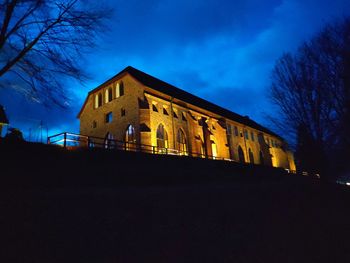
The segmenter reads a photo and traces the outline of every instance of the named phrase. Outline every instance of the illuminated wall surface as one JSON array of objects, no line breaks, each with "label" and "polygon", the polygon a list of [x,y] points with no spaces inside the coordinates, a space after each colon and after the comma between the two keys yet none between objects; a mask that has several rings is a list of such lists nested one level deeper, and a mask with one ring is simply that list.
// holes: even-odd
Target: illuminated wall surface
[{"label": "illuminated wall surface", "polygon": [[214,159],[223,158],[243,162],[267,165],[295,170],[294,162],[292,153],[286,150],[286,144],[282,138],[247,117],[243,117],[184,91],[131,67],[128,67],[89,93],[79,114],[81,134],[114,140],[124,141],[154,150],[158,153],[162,153],[212,158]]}]

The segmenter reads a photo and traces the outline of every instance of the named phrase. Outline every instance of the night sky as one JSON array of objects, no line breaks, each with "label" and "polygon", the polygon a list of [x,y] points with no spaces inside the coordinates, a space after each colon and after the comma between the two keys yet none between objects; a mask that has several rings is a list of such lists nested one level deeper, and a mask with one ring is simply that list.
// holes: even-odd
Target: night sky
[{"label": "night sky", "polygon": [[[75,118],[85,99],[87,92],[130,65],[189,92],[243,115],[247,115],[264,125],[270,126],[265,115],[278,113],[272,108],[269,97],[270,74],[276,59],[285,52],[294,51],[299,45],[321,29],[324,24],[350,14],[350,0],[298,0],[292,1],[262,0],[229,0],[225,1],[211,0],[171,0],[129,0],[127,1],[107,1],[116,10],[109,23],[109,31],[100,39],[96,49],[87,54],[84,62],[91,77],[83,86],[78,83],[66,83],[71,95],[72,101],[69,110],[56,109],[48,109],[38,104],[26,102],[24,98],[15,95],[7,90],[0,90],[0,104],[4,105],[12,126],[22,129],[27,139],[38,139],[40,120],[49,130],[49,134],[65,131],[79,132],[79,121]],[[31,138],[28,137],[31,129]]]}]

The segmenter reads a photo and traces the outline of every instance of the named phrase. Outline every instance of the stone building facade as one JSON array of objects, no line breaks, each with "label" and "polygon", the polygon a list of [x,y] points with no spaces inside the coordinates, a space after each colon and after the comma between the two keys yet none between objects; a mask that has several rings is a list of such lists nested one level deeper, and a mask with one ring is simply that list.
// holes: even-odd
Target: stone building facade
[{"label": "stone building facade", "polygon": [[241,116],[175,87],[134,68],[129,66],[115,76],[96,88],[90,91],[78,116],[80,120],[80,133],[89,136],[92,143],[97,143],[98,138],[104,138],[105,145],[114,146],[121,142],[125,147],[158,153],[162,153],[231,160],[248,163],[261,164],[295,170],[293,155],[286,148],[286,144],[282,138],[249,118]]}]

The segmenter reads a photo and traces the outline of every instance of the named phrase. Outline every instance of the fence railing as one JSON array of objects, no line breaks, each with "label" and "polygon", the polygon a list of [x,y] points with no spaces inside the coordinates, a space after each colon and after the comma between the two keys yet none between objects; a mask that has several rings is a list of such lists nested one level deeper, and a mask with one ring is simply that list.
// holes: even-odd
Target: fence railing
[{"label": "fence railing", "polygon": [[182,156],[187,156],[210,159],[216,160],[235,161],[231,159],[216,156],[206,155],[202,153],[191,152],[187,151],[181,151],[177,149],[167,148],[137,143],[134,141],[122,141],[113,139],[90,136],[66,132],[63,132],[58,134],[54,135],[48,137],[47,143],[53,145],[57,145],[68,149],[83,148],[102,148],[108,150],[115,150],[130,151],[147,153],[156,154],[173,155]]}]

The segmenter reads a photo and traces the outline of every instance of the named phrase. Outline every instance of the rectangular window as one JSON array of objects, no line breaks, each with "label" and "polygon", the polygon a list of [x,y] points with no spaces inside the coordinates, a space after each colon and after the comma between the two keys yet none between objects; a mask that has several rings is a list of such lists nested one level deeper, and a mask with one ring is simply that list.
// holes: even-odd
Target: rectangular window
[{"label": "rectangular window", "polygon": [[244,136],[246,140],[249,140],[248,131],[246,130],[244,130]]},{"label": "rectangular window", "polygon": [[251,140],[254,141],[255,141],[255,139],[254,132],[251,132]]},{"label": "rectangular window", "polygon": [[187,120],[184,113],[182,113],[182,119],[183,121],[187,121]]},{"label": "rectangular window", "polygon": [[110,112],[106,114],[105,117],[105,122],[108,123],[112,122],[112,112]]},{"label": "rectangular window", "polygon": [[270,143],[269,138],[266,138],[266,142],[268,146],[269,145],[270,147]]},{"label": "rectangular window", "polygon": [[226,131],[228,135],[231,135],[231,125],[229,124],[227,124],[227,128]]},{"label": "rectangular window", "polygon": [[163,114],[165,115],[169,115],[166,109],[164,107],[163,109]]},{"label": "rectangular window", "polygon": [[235,136],[239,136],[238,128],[235,126],[234,125],[234,130]]},{"label": "rectangular window", "polygon": [[178,118],[178,117],[175,111],[173,111],[173,116],[174,118]]},{"label": "rectangular window", "polygon": [[126,115],[126,110],[123,108],[121,108],[121,115],[122,117]]}]

